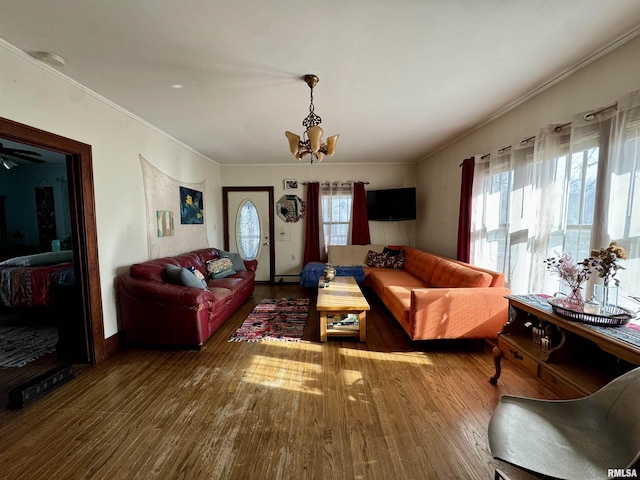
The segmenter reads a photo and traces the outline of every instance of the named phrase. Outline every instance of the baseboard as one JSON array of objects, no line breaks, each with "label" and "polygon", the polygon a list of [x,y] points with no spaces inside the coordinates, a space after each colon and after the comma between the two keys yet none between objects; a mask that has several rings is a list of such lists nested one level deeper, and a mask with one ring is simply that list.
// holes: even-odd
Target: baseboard
[{"label": "baseboard", "polygon": [[104,346],[105,358],[108,358],[114,354],[120,349],[121,342],[121,338],[122,333],[120,332],[116,334],[109,337],[104,340]]},{"label": "baseboard", "polygon": [[66,365],[57,367],[45,373],[14,389],[9,392],[9,408],[16,409],[21,409],[30,404],[69,381],[75,377],[71,366]]}]

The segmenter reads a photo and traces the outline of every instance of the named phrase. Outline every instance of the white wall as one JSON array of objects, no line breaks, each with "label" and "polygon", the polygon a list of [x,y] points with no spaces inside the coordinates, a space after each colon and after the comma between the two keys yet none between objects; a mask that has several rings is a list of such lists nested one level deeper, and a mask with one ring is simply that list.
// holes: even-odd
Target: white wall
[{"label": "white wall", "polygon": [[[267,166],[221,166],[222,186],[274,186],[275,202],[284,194],[297,194],[302,200],[306,200],[306,189],[301,182],[318,181],[359,181],[370,182],[364,187],[368,190],[373,189],[415,187],[417,164],[346,164],[312,163],[304,160],[299,163],[289,154],[283,134],[283,157],[291,162]],[[275,222],[276,280],[296,281],[302,268],[305,220],[294,223],[286,223],[276,215]],[[415,221],[407,222],[369,222],[372,243],[387,244],[415,244]],[[299,181],[298,191],[284,190],[283,179],[295,179]],[[338,159],[339,151],[334,158]]]},{"label": "white wall", "polygon": [[537,134],[540,129],[550,124],[569,122],[573,114],[614,103],[619,96],[640,88],[640,37],[637,37],[602,57],[497,119],[457,141],[448,147],[421,162],[418,168],[418,204],[423,214],[417,222],[417,247],[454,258],[456,250],[461,172],[459,166],[463,159],[477,154],[481,155]]},{"label": "white wall", "polygon": [[91,145],[92,151],[100,273],[104,319],[105,338],[114,335],[118,329],[115,306],[114,277],[127,269],[131,263],[147,260],[147,239],[142,174],[139,159],[139,153],[165,173],[181,181],[195,183],[206,179],[205,205],[206,225],[209,242],[212,246],[222,245],[220,169],[218,165],[156,129],[29,57],[6,43],[0,41],[0,116]]}]

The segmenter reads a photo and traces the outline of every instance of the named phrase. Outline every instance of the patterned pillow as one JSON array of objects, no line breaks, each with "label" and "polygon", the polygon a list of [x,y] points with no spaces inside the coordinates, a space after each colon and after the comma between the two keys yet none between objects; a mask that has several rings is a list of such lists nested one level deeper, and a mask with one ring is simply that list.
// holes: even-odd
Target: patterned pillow
[{"label": "patterned pillow", "polygon": [[207,287],[207,283],[205,277],[202,272],[199,271],[196,267],[192,266],[186,268],[194,274],[197,279],[201,281],[205,288]]},{"label": "patterned pillow", "polygon": [[234,271],[245,271],[247,270],[243,260],[239,253],[232,252],[228,252],[218,249],[218,256],[221,258],[228,257],[232,262],[232,267]]},{"label": "patterned pillow", "polygon": [[[206,262],[206,268],[209,279],[223,278],[224,277],[218,276],[224,272],[226,276],[231,275],[235,272],[232,267],[232,262],[230,258],[225,257],[213,260]],[[231,271],[231,273],[227,272]]]},{"label": "patterned pillow", "polygon": [[395,254],[389,254],[385,265],[387,268],[398,269],[404,269],[405,261],[405,255],[404,250],[400,250]]},{"label": "patterned pillow", "polygon": [[388,255],[384,253],[378,253],[370,250],[367,255],[366,262],[365,261],[366,266],[378,268],[385,268],[388,260]]}]

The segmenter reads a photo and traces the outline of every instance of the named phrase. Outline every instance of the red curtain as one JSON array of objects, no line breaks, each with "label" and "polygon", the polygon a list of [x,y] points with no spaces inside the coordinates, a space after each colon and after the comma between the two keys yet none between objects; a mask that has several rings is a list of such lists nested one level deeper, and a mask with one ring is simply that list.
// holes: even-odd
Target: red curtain
[{"label": "red curtain", "polygon": [[316,262],[321,261],[320,252],[320,202],[320,186],[319,182],[309,182],[307,185],[306,208],[306,213],[305,242],[303,264],[305,265],[309,262]]},{"label": "red curtain", "polygon": [[472,192],[474,169],[474,158],[468,158],[461,163],[462,171],[459,219],[457,249],[457,259],[464,262],[470,262],[470,241],[471,223],[472,201]]},{"label": "red curtain", "polygon": [[365,245],[370,244],[370,236],[366,205],[366,194],[363,182],[354,182],[352,221],[352,245]]}]

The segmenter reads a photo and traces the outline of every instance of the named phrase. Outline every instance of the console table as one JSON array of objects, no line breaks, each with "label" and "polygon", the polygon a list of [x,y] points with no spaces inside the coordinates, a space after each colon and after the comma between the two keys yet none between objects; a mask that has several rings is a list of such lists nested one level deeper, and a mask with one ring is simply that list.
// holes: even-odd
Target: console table
[{"label": "console table", "polygon": [[640,326],[632,325],[610,327],[597,326],[570,320],[555,313],[543,295],[507,295],[510,304],[509,319],[497,337],[497,345],[492,351],[496,371],[489,381],[495,385],[501,373],[501,358],[505,357],[541,379],[567,398],[578,398],[593,393],[616,377],[640,364]]}]

